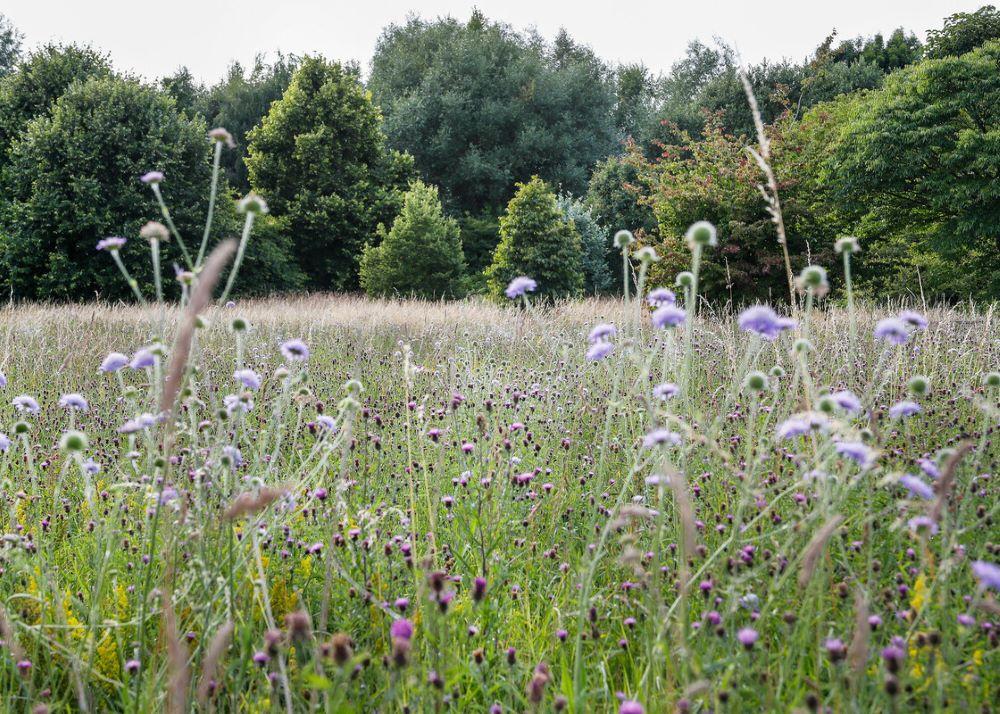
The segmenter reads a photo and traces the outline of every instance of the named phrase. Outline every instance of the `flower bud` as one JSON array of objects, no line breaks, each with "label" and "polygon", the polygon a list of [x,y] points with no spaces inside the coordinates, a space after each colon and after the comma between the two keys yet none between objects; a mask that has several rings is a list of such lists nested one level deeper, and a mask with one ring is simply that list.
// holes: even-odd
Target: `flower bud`
[{"label": "flower bud", "polygon": [[155,221],[148,221],[140,230],[140,237],[148,241],[158,241],[165,242],[169,240],[169,231],[162,223]]},{"label": "flower bud", "polygon": [[916,375],[908,380],[908,388],[911,393],[918,396],[922,396],[927,394],[930,388],[930,383],[927,377],[920,375]]},{"label": "flower bud", "polygon": [[855,253],[859,252],[860,248],[859,242],[857,238],[852,236],[845,236],[837,239],[835,243],[835,250],[837,254],[851,253]]},{"label": "flower bud", "polygon": [[241,213],[264,214],[268,213],[268,207],[264,199],[254,192],[249,192],[238,204],[238,209]]},{"label": "flower bud", "polygon": [[690,226],[685,235],[685,239],[692,250],[697,246],[706,247],[715,247],[718,243],[716,227],[711,223],[707,221],[698,221]]},{"label": "flower bud", "polygon": [[631,231],[623,229],[618,231],[617,231],[613,239],[615,247],[624,250],[636,241]]}]

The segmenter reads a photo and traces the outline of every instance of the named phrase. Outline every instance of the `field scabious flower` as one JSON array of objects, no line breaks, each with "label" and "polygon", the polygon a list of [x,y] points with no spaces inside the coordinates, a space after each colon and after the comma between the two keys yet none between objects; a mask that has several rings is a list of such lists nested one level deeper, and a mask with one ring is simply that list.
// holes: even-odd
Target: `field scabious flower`
[{"label": "field scabious flower", "polygon": [[0,432],[0,453],[6,452],[10,448],[11,444],[9,437],[4,433]]},{"label": "field scabious flower", "polygon": [[283,342],[280,346],[280,351],[286,360],[294,362],[299,361],[303,362],[308,360],[310,352],[305,342],[298,338],[294,338]]},{"label": "field scabious flower", "polygon": [[643,439],[643,447],[647,449],[666,444],[676,446],[681,443],[681,435],[666,429],[661,428],[648,433]]},{"label": "field scabious flower", "polygon": [[126,238],[118,236],[111,236],[100,240],[96,245],[96,250],[114,252],[120,250],[127,242]]},{"label": "field scabious flower", "polygon": [[929,324],[926,318],[920,313],[910,310],[900,312],[899,316],[899,320],[914,330],[926,330]]},{"label": "field scabious flower", "polygon": [[147,348],[143,348],[136,352],[129,363],[129,367],[134,370],[144,369],[154,365],[156,360],[155,356],[151,350]]},{"label": "field scabious flower", "polygon": [[797,324],[794,319],[777,315],[773,309],[765,305],[759,305],[744,310],[738,318],[738,326],[745,331],[753,333],[769,341],[774,341],[783,331],[794,328]]},{"label": "field scabious flower", "polygon": [[234,372],[234,379],[239,382],[245,387],[255,391],[259,389],[262,382],[262,378],[258,373],[251,369],[242,369]]},{"label": "field scabious flower", "polygon": [[849,414],[855,414],[861,411],[862,407],[860,399],[852,392],[848,390],[841,390],[830,395],[830,397],[837,406],[845,412]]},{"label": "field scabious flower", "polygon": [[165,178],[164,173],[159,171],[149,171],[140,177],[141,182],[148,185],[155,185],[161,183]]},{"label": "field scabious flower", "polygon": [[60,407],[68,409],[75,409],[81,411],[86,411],[89,409],[89,405],[87,401],[82,395],[75,393],[69,393],[61,396],[58,403]]},{"label": "field scabious flower", "polygon": [[673,305],[677,302],[675,293],[667,288],[662,287],[651,290],[647,296],[647,301],[650,306],[656,307],[660,307],[668,305]]},{"label": "field scabious flower", "polygon": [[1000,592],[1000,566],[980,560],[972,562],[972,572],[982,588],[991,588]]},{"label": "field scabious flower", "polygon": [[934,492],[931,487],[918,477],[907,474],[900,477],[899,482],[908,490],[910,494],[929,501],[934,496]]},{"label": "field scabious flower", "polygon": [[36,414],[40,412],[40,407],[37,401],[32,397],[28,395],[19,395],[12,400],[12,404],[18,411]]},{"label": "field scabious flower", "polygon": [[157,418],[153,415],[149,413],[143,413],[127,422],[117,429],[119,433],[128,434],[132,434],[149,428],[157,422]]},{"label": "field scabious flower", "polygon": [[875,457],[874,452],[866,445],[860,442],[836,442],[835,449],[837,453],[855,462],[864,469],[868,468],[874,463]]},{"label": "field scabious flower", "polygon": [[612,324],[597,324],[591,331],[588,337],[588,341],[592,344],[607,340],[615,336],[617,332],[615,326]]},{"label": "field scabious flower", "polygon": [[659,329],[664,329],[677,326],[684,323],[686,316],[684,310],[672,304],[668,304],[658,308],[652,314],[651,319],[654,326]]},{"label": "field scabious flower", "polygon": [[897,318],[886,318],[879,321],[876,325],[874,332],[875,338],[892,344],[899,345],[905,344],[909,339],[910,332],[906,324],[901,320]]},{"label": "field scabious flower", "polygon": [[889,407],[888,413],[891,418],[896,419],[912,416],[922,411],[920,405],[910,400],[903,400]]},{"label": "field scabious flower", "polygon": [[5,374],[1,371],[0,372],[0,388],[2,388],[6,387],[7,383],[7,378]]},{"label": "field scabious flower", "polygon": [[599,361],[610,355],[614,349],[613,343],[601,341],[594,344],[586,351],[586,359],[589,361]]},{"label": "field scabious flower", "polygon": [[526,276],[520,276],[512,279],[505,290],[505,295],[510,299],[515,299],[523,296],[528,292],[534,292],[537,288],[537,284],[535,280]]},{"label": "field scabious flower", "polygon": [[129,358],[125,355],[118,352],[110,352],[105,358],[99,367],[99,371],[107,373],[112,373],[117,371],[129,364]]},{"label": "field scabious flower", "polygon": [[673,383],[663,383],[654,387],[652,391],[654,397],[664,401],[673,397],[679,393],[679,387]]}]

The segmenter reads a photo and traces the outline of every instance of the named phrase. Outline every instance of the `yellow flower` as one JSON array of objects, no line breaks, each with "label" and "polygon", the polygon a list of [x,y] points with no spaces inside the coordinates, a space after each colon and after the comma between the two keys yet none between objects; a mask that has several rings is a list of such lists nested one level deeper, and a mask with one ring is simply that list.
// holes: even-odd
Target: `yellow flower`
[{"label": "yellow flower", "polygon": [[914,585],[913,594],[910,601],[910,604],[916,614],[920,612],[927,598],[928,592],[928,588],[926,582],[926,576],[921,574],[917,579]]}]

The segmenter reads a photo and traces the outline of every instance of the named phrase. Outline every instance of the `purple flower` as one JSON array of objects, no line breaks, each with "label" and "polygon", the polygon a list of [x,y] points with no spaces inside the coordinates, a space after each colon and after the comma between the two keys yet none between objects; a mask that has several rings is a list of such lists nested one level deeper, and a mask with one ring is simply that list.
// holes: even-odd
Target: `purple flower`
[{"label": "purple flower", "polygon": [[936,522],[928,516],[916,516],[908,521],[909,528],[914,532],[929,531],[932,535],[938,533],[938,527]]},{"label": "purple flower", "polygon": [[244,393],[243,395],[231,394],[224,396],[223,401],[224,407],[226,411],[230,416],[238,412],[245,414],[251,412],[254,406],[254,401],[249,397],[249,393]]},{"label": "purple flower", "polygon": [[609,342],[598,342],[592,345],[586,352],[586,359],[589,361],[599,361],[609,356],[614,349],[614,345]]},{"label": "purple flower", "polygon": [[837,453],[856,462],[860,466],[865,469],[871,466],[874,460],[874,453],[869,447],[860,442],[836,442],[835,449]]},{"label": "purple flower", "polygon": [[930,477],[935,480],[940,477],[940,470],[933,460],[926,458],[921,458],[917,460],[917,462],[923,472]]},{"label": "purple flower", "polygon": [[843,390],[831,394],[830,397],[841,409],[850,414],[855,414],[861,411],[862,406],[859,398],[852,392],[848,390]]},{"label": "purple flower", "polygon": [[886,318],[878,322],[874,330],[874,338],[898,345],[905,344],[909,338],[909,330],[906,323],[899,319],[895,318]]},{"label": "purple flower", "polygon": [[96,245],[96,250],[101,251],[105,250],[114,252],[120,250],[127,242],[126,238],[117,236],[111,236],[100,240]]},{"label": "purple flower", "polygon": [[667,444],[675,446],[680,445],[681,441],[681,435],[666,429],[660,428],[648,433],[643,439],[643,447],[648,449],[660,445]]},{"label": "purple flower", "polygon": [[744,647],[748,649],[752,648],[759,638],[758,632],[752,628],[747,627],[745,628],[741,628],[737,633],[737,639]]},{"label": "purple flower", "polygon": [[928,320],[921,314],[914,311],[907,310],[901,312],[899,315],[899,320],[908,325],[915,330],[926,330],[928,326]]},{"label": "purple flower", "polygon": [[670,327],[675,327],[684,323],[686,316],[684,310],[672,304],[668,304],[658,308],[652,314],[651,319],[654,326],[659,329],[664,329]]},{"label": "purple flower", "polygon": [[7,386],[7,378],[5,374],[1,371],[0,372],[0,388],[3,388]]},{"label": "purple flower", "polygon": [[239,449],[231,445],[227,445],[222,448],[223,455],[228,458],[231,464],[235,468],[239,468],[243,463],[243,458]]},{"label": "purple flower", "polygon": [[147,429],[156,423],[158,419],[153,415],[148,413],[144,413],[128,421],[118,429],[118,433],[129,434],[138,432]]},{"label": "purple flower", "polygon": [[152,367],[155,363],[155,356],[149,349],[144,348],[137,351],[133,356],[129,365],[131,369],[136,370]]},{"label": "purple flower", "polygon": [[337,430],[336,421],[328,415],[318,415],[315,422],[323,429],[335,433]]},{"label": "purple flower", "polygon": [[809,433],[812,429],[811,423],[803,417],[794,416],[787,419],[777,427],[776,434],[779,439],[785,440],[803,436]]},{"label": "purple flower", "polygon": [[139,660],[135,659],[129,659],[125,664],[125,668],[126,672],[130,674],[134,674],[138,672],[140,668],[140,664]]},{"label": "purple flower", "polygon": [[117,352],[110,352],[102,362],[99,368],[99,371],[107,373],[115,372],[126,366],[129,362],[129,358],[124,354]]},{"label": "purple flower", "polygon": [[897,419],[914,415],[922,411],[920,405],[915,402],[908,400],[903,400],[889,407],[888,413],[891,418]]},{"label": "purple flower", "polygon": [[393,639],[401,639],[409,641],[412,637],[414,630],[412,623],[407,618],[402,618],[393,621],[390,627],[390,634]]},{"label": "purple flower", "polygon": [[510,299],[515,299],[524,295],[528,292],[534,292],[537,288],[537,284],[535,280],[526,276],[520,276],[512,279],[505,290],[505,295]]},{"label": "purple flower", "polygon": [[9,438],[4,433],[0,432],[0,453],[6,452],[10,448],[11,442]]},{"label": "purple flower", "polygon": [[33,397],[26,395],[19,395],[12,400],[12,404],[17,410],[34,414],[36,414],[40,411],[40,407],[37,401]]},{"label": "purple flower", "polygon": [[760,305],[743,310],[738,319],[738,326],[745,331],[752,332],[769,341],[773,341],[785,330],[796,327],[795,319],[778,316],[773,309],[765,305]]},{"label": "purple flower", "polygon": [[973,574],[980,584],[981,588],[991,588],[1000,591],[1000,566],[980,560],[973,562],[971,566]]},{"label": "purple flower", "polygon": [[149,171],[141,176],[139,180],[148,185],[156,185],[163,181],[165,177],[162,171]]},{"label": "purple flower", "polygon": [[648,304],[654,307],[661,307],[667,305],[674,305],[676,302],[676,296],[674,292],[666,288],[661,287],[650,291],[647,297]]},{"label": "purple flower", "polygon": [[619,714],[644,714],[644,708],[640,703],[634,700],[625,700],[621,702],[619,709]]},{"label": "purple flower", "polygon": [[900,477],[899,482],[908,490],[911,495],[928,500],[932,499],[934,495],[933,488],[918,477],[907,474]]},{"label": "purple flower", "polygon": [[233,377],[245,387],[255,391],[259,389],[263,380],[260,375],[251,369],[242,369],[235,371]]},{"label": "purple flower", "polygon": [[653,396],[661,400],[666,400],[676,396],[679,392],[679,387],[673,383],[663,383],[653,387]]},{"label": "purple flower", "polygon": [[68,409],[76,409],[80,411],[86,411],[89,409],[89,405],[87,401],[82,395],[75,393],[69,393],[61,396],[58,403],[61,407]]},{"label": "purple flower", "polygon": [[592,345],[608,339],[616,335],[616,329],[614,325],[610,324],[599,324],[593,328],[588,337],[588,340]]},{"label": "purple flower", "polygon": [[294,338],[283,342],[280,346],[280,351],[287,360],[292,361],[306,361],[309,357],[309,350],[307,346],[301,339]]}]

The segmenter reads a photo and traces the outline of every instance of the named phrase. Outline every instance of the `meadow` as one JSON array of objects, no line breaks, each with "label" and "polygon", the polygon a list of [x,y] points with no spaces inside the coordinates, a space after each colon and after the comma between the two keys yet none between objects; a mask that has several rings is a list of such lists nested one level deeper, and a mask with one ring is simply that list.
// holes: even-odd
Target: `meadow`
[{"label": "meadow", "polygon": [[[505,305],[312,297],[210,306],[186,329],[191,312],[165,306],[9,306],[0,311],[0,368],[5,376],[0,484],[3,500],[1,690],[9,711],[621,711],[734,711],[802,709],[840,711],[990,710],[998,693],[997,512],[1000,316],[993,308],[931,308],[897,318],[901,306],[803,304],[793,318],[699,310],[661,289],[643,297],[532,305],[529,291]],[[175,353],[185,348],[191,342],[175,404],[164,403]]]}]

